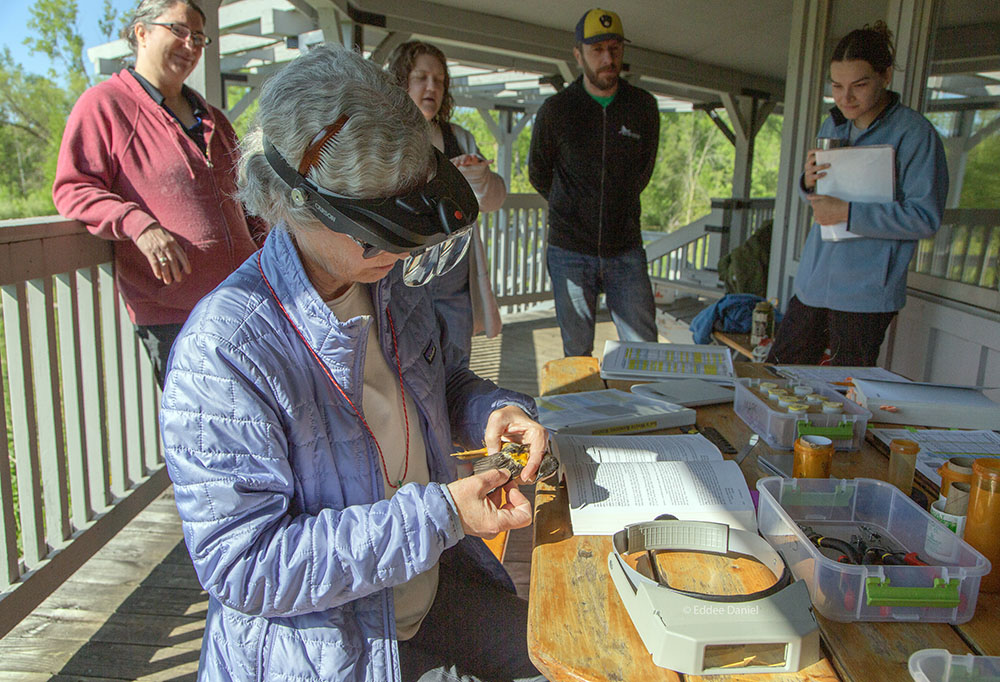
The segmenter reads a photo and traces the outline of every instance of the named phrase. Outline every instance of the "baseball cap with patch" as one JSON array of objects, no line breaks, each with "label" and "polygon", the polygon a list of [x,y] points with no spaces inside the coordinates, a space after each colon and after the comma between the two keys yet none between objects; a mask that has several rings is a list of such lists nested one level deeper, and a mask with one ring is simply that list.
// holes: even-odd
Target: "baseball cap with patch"
[{"label": "baseball cap with patch", "polygon": [[585,13],[579,21],[576,27],[576,43],[591,44],[611,39],[618,39],[628,42],[624,35],[621,21],[618,15],[611,11],[595,8]]}]

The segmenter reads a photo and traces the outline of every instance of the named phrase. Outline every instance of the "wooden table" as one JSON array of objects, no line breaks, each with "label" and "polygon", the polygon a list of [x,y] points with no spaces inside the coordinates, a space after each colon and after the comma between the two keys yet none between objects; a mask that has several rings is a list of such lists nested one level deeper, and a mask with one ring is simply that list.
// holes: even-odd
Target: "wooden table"
[{"label": "wooden table", "polygon": [[[565,485],[540,482],[536,489],[529,605],[528,646],[532,660],[551,682],[616,682],[629,681],[729,680],[773,682],[850,680],[860,682],[910,682],[906,661],[913,652],[926,648],[944,648],[954,654],[1000,655],[1000,595],[980,594],[974,618],[964,625],[905,623],[836,623],[818,615],[825,658],[797,674],[709,676],[684,675],[655,666],[633,626],[607,573],[606,561],[611,548],[610,536],[575,536],[571,533]],[[858,452],[836,452],[832,476],[885,478],[887,457],[867,441]],[[752,432],[727,404],[698,408],[697,425],[714,427],[738,449],[747,442]],[[771,451],[762,441],[741,465],[750,487],[766,474],[756,466],[756,456]],[[763,366],[740,362],[740,374],[761,374]],[[608,382],[615,387],[622,387],[621,382]]]}]

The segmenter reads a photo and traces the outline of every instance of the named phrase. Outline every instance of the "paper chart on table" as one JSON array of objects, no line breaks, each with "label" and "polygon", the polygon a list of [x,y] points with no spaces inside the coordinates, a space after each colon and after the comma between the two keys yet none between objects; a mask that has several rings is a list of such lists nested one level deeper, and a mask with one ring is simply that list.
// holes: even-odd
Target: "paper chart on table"
[{"label": "paper chart on table", "polygon": [[930,480],[940,486],[941,478],[936,470],[951,457],[962,456],[975,458],[982,457],[1000,457],[1000,434],[990,430],[909,429],[871,428],[870,432],[887,445],[893,439],[900,438],[912,440],[918,443],[921,449],[918,454],[916,468]]},{"label": "paper chart on table", "polygon": [[699,378],[710,381],[731,383],[735,375],[730,350],[724,347],[701,344],[679,344],[607,340],[605,346],[601,367],[601,378],[632,379]]},{"label": "paper chart on table", "polygon": [[843,383],[850,379],[864,379],[890,381],[909,382],[907,378],[880,367],[849,367],[827,366],[789,365],[777,365],[773,368],[784,377],[806,383]]}]

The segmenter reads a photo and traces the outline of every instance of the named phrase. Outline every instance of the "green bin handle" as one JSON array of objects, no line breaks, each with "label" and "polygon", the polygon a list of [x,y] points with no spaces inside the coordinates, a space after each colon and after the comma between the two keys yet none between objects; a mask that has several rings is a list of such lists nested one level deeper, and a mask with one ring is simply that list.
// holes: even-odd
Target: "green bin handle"
[{"label": "green bin handle", "polygon": [[867,606],[893,606],[947,608],[954,608],[959,606],[960,600],[960,580],[956,578],[946,581],[940,578],[934,578],[934,587],[891,587],[889,579],[883,579],[876,577],[868,577],[866,581],[866,588]]},{"label": "green bin handle", "polygon": [[837,425],[825,427],[812,425],[807,421],[803,420],[797,422],[797,430],[798,436],[809,435],[814,435],[827,437],[833,440],[849,440],[853,438],[853,423],[848,421],[844,421]]}]

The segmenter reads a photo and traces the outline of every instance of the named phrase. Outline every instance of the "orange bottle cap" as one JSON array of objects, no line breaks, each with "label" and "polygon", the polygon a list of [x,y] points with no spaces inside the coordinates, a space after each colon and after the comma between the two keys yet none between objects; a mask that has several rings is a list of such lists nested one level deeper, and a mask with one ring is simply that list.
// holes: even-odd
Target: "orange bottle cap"
[{"label": "orange bottle cap", "polygon": [[972,466],[973,474],[978,476],[996,481],[1000,481],[1000,459],[991,457],[989,458],[980,458],[975,460]]}]

